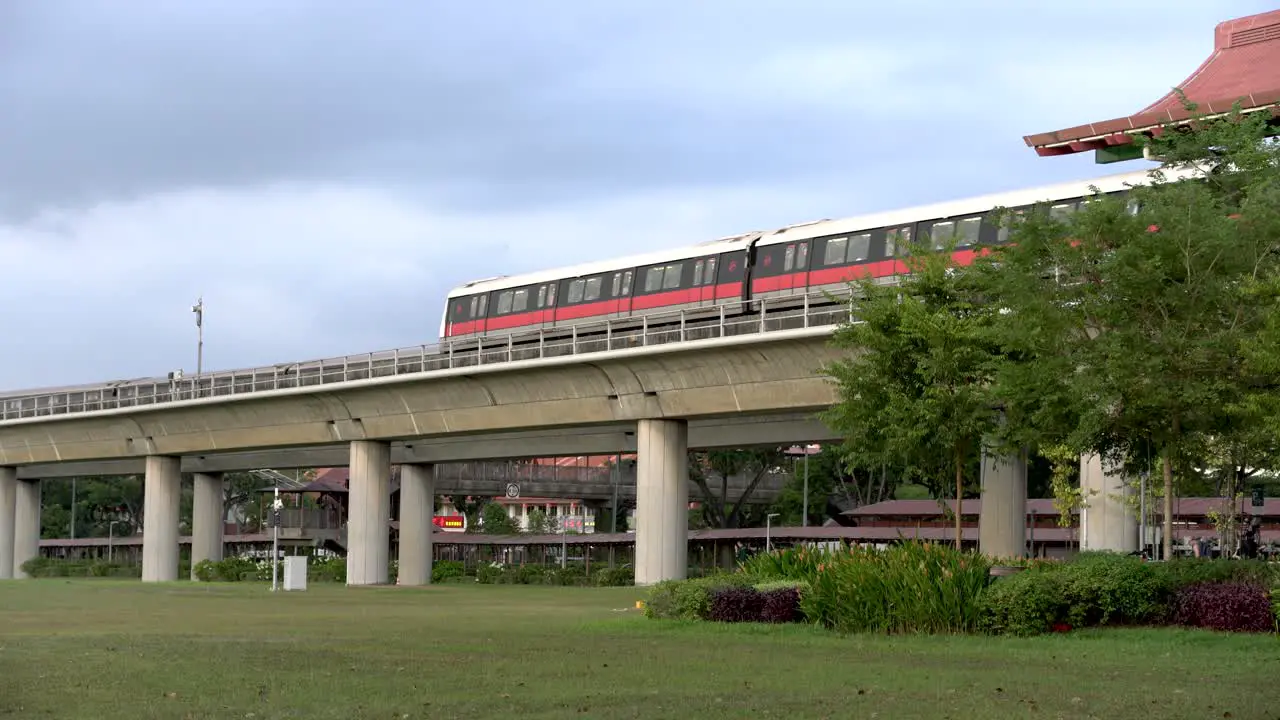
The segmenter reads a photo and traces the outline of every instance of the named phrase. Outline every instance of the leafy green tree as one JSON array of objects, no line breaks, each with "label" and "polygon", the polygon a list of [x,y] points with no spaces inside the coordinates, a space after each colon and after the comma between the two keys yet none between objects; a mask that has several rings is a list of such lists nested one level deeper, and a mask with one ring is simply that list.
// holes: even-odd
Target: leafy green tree
[{"label": "leafy green tree", "polygon": [[546,512],[541,508],[535,508],[529,511],[526,532],[530,534],[539,535],[548,533],[548,520]]},{"label": "leafy green tree", "polygon": [[997,428],[996,400],[990,388],[994,348],[986,332],[993,312],[976,300],[963,272],[956,265],[947,246],[945,252],[909,252],[905,260],[909,271],[896,286],[879,285],[869,278],[856,282],[851,304],[855,321],[838,327],[832,342],[849,351],[848,357],[831,364],[825,371],[835,379],[840,399],[825,415],[826,422],[844,438],[842,450],[847,466],[867,468],[902,467],[901,479],[916,480],[939,490],[939,479],[950,476],[955,497],[955,543],[961,545],[960,502],[967,486],[975,484],[982,443]]},{"label": "leafy green tree", "polygon": [[[1228,431],[1231,414],[1259,379],[1246,368],[1244,352],[1265,322],[1266,309],[1249,290],[1257,278],[1274,277],[1280,224],[1276,146],[1261,141],[1266,131],[1260,117],[1201,122],[1191,132],[1167,132],[1151,145],[1166,160],[1150,185],[1131,189],[1126,198],[1095,198],[1070,215],[1056,216],[1042,208],[1013,222],[1011,243],[994,249],[972,272],[991,305],[1001,308],[994,334],[1010,362],[997,363],[996,394],[1013,409],[1005,438],[1056,438],[1073,452],[1096,452],[1111,461],[1142,468],[1150,453],[1158,458],[1163,479],[1164,553],[1171,553],[1175,474],[1195,464],[1209,437]],[[1192,170],[1196,181],[1174,182],[1169,170]]]},{"label": "leafy green tree", "polygon": [[509,516],[506,506],[493,502],[486,504],[481,514],[481,532],[486,534],[505,535],[517,534],[519,530],[517,521]]}]

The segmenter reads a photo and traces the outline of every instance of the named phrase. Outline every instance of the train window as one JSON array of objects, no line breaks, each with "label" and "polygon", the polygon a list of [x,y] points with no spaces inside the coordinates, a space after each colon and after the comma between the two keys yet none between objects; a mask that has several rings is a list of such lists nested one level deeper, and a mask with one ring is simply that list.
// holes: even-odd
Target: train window
[{"label": "train window", "polygon": [[835,265],[842,264],[845,260],[845,256],[848,240],[846,237],[828,239],[823,264],[826,265]]},{"label": "train window", "polygon": [[505,314],[511,312],[513,293],[511,290],[500,293],[498,302],[497,311],[499,315]]},{"label": "train window", "polygon": [[511,310],[514,312],[522,312],[528,309],[529,292],[528,289],[519,289],[514,292],[514,295]]},{"label": "train window", "polygon": [[569,288],[568,302],[571,304],[581,302],[583,298],[585,287],[585,281],[580,279],[571,281]]},{"label": "train window", "polygon": [[1074,203],[1064,203],[1055,205],[1050,208],[1050,216],[1056,220],[1064,220],[1070,215],[1075,212],[1076,208]]},{"label": "train window", "polygon": [[715,279],[717,262],[717,258],[713,257],[707,260],[705,274],[704,284],[708,285],[715,284]]},{"label": "train window", "polygon": [[871,235],[868,232],[850,237],[846,259],[850,263],[856,263],[866,261],[869,257]]},{"label": "train window", "polygon": [[633,271],[629,270],[623,273],[623,278],[622,295],[627,296],[631,294],[633,274]]},{"label": "train window", "polygon": [[478,303],[480,296],[474,296],[471,298],[470,309],[470,315],[469,317],[473,318],[478,317],[477,311]]},{"label": "train window", "polygon": [[540,309],[544,307],[545,303],[548,286],[544,285],[539,287],[537,299],[537,307]]},{"label": "train window", "polygon": [[934,222],[930,229],[929,234],[933,242],[933,249],[938,250],[942,250],[945,244],[953,235],[956,232],[955,223],[951,221]]},{"label": "train window", "polygon": [[958,241],[958,245],[962,247],[968,247],[978,243],[982,220],[980,216],[959,221],[957,231],[959,235]]},{"label": "train window", "polygon": [[1126,203],[1126,213],[1131,216],[1137,216],[1141,211],[1141,203],[1135,198],[1130,198]]},{"label": "train window", "polygon": [[786,247],[784,253],[784,272],[789,272],[793,271],[795,264],[796,245],[792,244]]},{"label": "train window", "polygon": [[809,243],[808,241],[798,244],[796,263],[796,269],[807,269]]},{"label": "train window", "polygon": [[644,289],[645,292],[654,292],[662,289],[663,271],[663,267],[660,266],[649,269],[646,274]]},{"label": "train window", "polygon": [[680,283],[683,263],[675,263],[677,264],[667,265],[664,270],[662,289],[674,289],[679,287]]},{"label": "train window", "polygon": [[621,290],[621,281],[622,273],[618,272],[613,275],[611,286],[611,297],[618,297]]},{"label": "train window", "polygon": [[588,301],[599,300],[602,291],[603,277],[595,277],[587,280],[585,286],[584,300]]},{"label": "train window", "polygon": [[478,312],[478,317],[482,317],[486,316],[487,312],[487,307],[488,295],[486,294],[480,297]]},{"label": "train window", "polygon": [[1005,216],[997,232],[997,243],[1007,243],[1013,227],[1020,222],[1025,215],[1025,210],[1017,210]]},{"label": "train window", "polygon": [[886,257],[896,257],[898,248],[903,248],[911,243],[912,235],[910,226],[890,229],[886,233],[886,248],[885,253]]},{"label": "train window", "polygon": [[703,272],[705,264],[704,260],[696,260],[693,279],[693,286],[701,286],[703,282]]}]

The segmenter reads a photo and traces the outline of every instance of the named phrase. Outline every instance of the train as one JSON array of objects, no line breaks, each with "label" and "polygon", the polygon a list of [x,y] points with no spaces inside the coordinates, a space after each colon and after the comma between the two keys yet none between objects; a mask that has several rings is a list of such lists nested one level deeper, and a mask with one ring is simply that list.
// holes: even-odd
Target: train
[{"label": "train", "polygon": [[[848,282],[860,276],[889,279],[904,272],[903,252],[910,245],[936,249],[956,237],[955,262],[971,263],[975,245],[1005,242],[1009,230],[993,221],[993,210],[1000,206],[1016,213],[1046,203],[1051,214],[1071,213],[1096,192],[1107,195],[1125,194],[1129,187],[1151,183],[1149,171],[1143,170],[858,216],[801,223],[767,231],[753,231],[680,248],[526,274],[465,282],[448,293],[439,331],[441,341],[483,340],[488,337],[548,336],[585,323],[608,320],[619,326],[654,315],[719,313],[727,303],[738,313],[752,313],[754,300],[814,296],[848,287]],[[1188,172],[1165,173],[1170,180],[1186,179]]]},{"label": "train", "polygon": [[[468,282],[449,291],[440,325],[441,355],[477,349],[493,337],[513,348],[573,334],[577,338],[640,327],[659,328],[670,323],[760,314],[765,300],[770,309],[786,309],[789,302],[832,302],[823,291],[841,292],[853,278],[868,276],[888,282],[905,271],[904,250],[910,246],[938,249],[942,243],[958,237],[954,258],[962,265],[973,261],[975,245],[1006,242],[1008,230],[993,221],[993,209],[1002,207],[1016,212],[1047,204],[1049,213],[1069,214],[1095,194],[1116,195],[1151,181],[1148,171],[1143,170],[833,220],[825,219],[764,231],[754,231],[668,250],[513,276],[502,276]],[[120,403],[173,386],[179,378],[175,372],[168,377],[143,378],[47,389],[0,392],[0,417],[19,417],[30,412],[64,412],[73,405]],[[1191,177],[1189,171],[1165,172],[1172,181]]]}]

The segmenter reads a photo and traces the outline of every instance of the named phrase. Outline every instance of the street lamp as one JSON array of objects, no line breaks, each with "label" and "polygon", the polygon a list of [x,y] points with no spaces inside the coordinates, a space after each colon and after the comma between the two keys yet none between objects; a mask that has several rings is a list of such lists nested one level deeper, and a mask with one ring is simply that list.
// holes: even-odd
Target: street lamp
[{"label": "street lamp", "polygon": [[196,304],[192,306],[191,311],[196,315],[196,326],[198,330],[197,365],[197,373],[196,378],[197,388],[202,374],[203,336],[203,316],[204,308],[202,296],[200,296]]},{"label": "street lamp", "polygon": [[777,517],[780,513],[769,513],[766,517],[766,552],[771,552],[771,524],[772,518]]},{"label": "street lamp", "polygon": [[116,520],[111,520],[109,523],[108,550],[108,564],[111,564],[113,560],[113,547],[114,525],[122,521]]}]

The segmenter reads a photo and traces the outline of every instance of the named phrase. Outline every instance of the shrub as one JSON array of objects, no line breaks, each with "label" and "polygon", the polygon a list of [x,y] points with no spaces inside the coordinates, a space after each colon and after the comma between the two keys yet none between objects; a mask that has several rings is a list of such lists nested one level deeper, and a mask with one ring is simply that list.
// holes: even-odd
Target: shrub
[{"label": "shrub", "polygon": [[1276,627],[1271,600],[1264,587],[1247,583],[1216,583],[1210,582],[1187,586],[1178,591],[1173,603],[1173,619],[1177,624],[1223,631],[1268,632]]},{"label": "shrub", "polygon": [[1065,595],[1070,607],[1066,619],[1071,625],[1080,627],[1105,625],[1134,624],[1158,621],[1165,615],[1167,604],[1167,583],[1155,566],[1136,557],[1113,553],[1081,553],[1076,561],[1059,566],[1056,571],[1066,576]]},{"label": "shrub", "polygon": [[594,576],[594,584],[603,587],[617,587],[630,586],[634,585],[634,569],[629,565],[623,565],[610,568],[606,566],[597,570]]},{"label": "shrub", "polygon": [[432,583],[439,583],[458,580],[465,576],[465,567],[463,563],[458,561],[435,561],[432,566]]},{"label": "shrub", "polygon": [[27,560],[21,566],[22,571],[32,578],[69,577],[141,577],[141,566],[132,564],[110,563],[103,560],[49,558],[41,556]]},{"label": "shrub", "polygon": [[1040,568],[996,580],[984,593],[979,604],[981,630],[991,633],[1025,636],[1047,632],[1055,626],[1066,621],[1070,606],[1067,596],[1068,579],[1065,573],[1046,568]]},{"label": "shrub", "polygon": [[1280,633],[1280,585],[1270,591],[1270,600],[1271,604],[1274,628],[1277,633]]},{"label": "shrub", "polygon": [[1280,583],[1280,565],[1270,564],[1262,560],[1230,559],[1180,558],[1153,565],[1163,580],[1170,595],[1181,588],[1201,583],[1214,582],[1220,583],[1237,582],[1256,584],[1267,587]]},{"label": "shrub", "polygon": [[[345,583],[347,564],[345,557],[313,557],[310,561],[308,569],[309,580],[320,582],[332,582]],[[269,572],[267,578],[269,579]]]},{"label": "shrub", "polygon": [[801,590],[797,587],[781,587],[765,590],[759,590],[761,597],[761,604],[759,620],[768,623],[790,623],[800,621],[803,616],[800,610]]},{"label": "shrub", "polygon": [[716,588],[710,591],[708,619],[720,622],[755,622],[761,620],[764,603],[764,595],[753,587],[728,586]]},{"label": "shrub", "polygon": [[649,591],[644,610],[646,617],[656,619],[704,620],[709,618],[711,607],[711,592],[716,589],[727,587],[747,587],[751,585],[751,577],[743,574],[718,573],[703,577],[684,580],[669,580],[655,584]]},{"label": "shrub", "polygon": [[962,632],[977,629],[979,618],[979,601],[988,581],[989,564],[985,557],[969,552],[961,552],[946,546],[907,542],[882,550],[854,548],[823,554],[822,561],[814,565],[815,575],[809,581],[810,589],[801,596],[801,608],[806,620],[843,632]]}]

